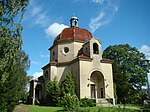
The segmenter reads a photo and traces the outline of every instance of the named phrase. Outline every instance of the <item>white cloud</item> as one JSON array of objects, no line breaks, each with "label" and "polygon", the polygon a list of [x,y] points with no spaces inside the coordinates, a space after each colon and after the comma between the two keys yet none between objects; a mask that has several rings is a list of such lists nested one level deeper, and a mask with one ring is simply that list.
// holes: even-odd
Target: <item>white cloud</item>
[{"label": "white cloud", "polygon": [[95,18],[91,19],[91,22],[90,20],[89,26],[92,32],[93,32],[100,27],[108,23],[109,21],[110,20],[105,21],[107,20],[103,20],[105,16],[105,12],[100,12],[100,14]]},{"label": "white cloud", "polygon": [[31,79],[36,79],[37,81],[38,77],[39,77],[43,75],[43,72],[35,72],[32,76],[34,77]]},{"label": "white cloud", "polygon": [[150,60],[150,46],[146,45],[142,45],[140,49],[141,52],[144,53],[147,59]]},{"label": "white cloud", "polygon": [[35,65],[39,64],[39,63],[35,61],[31,61],[31,64],[37,64]]},{"label": "white cloud", "polygon": [[108,0],[92,0],[93,3],[95,3],[99,4],[101,8],[100,9],[99,13],[96,15],[98,16],[96,16],[90,20],[89,26],[91,30],[91,32],[93,32],[97,30],[99,28],[111,22],[114,15],[118,10],[118,6],[119,4],[118,0],[112,0],[114,1]]},{"label": "white cloud", "polygon": [[48,55],[41,54],[40,57],[44,58],[48,58],[50,56]]},{"label": "white cloud", "polygon": [[35,16],[36,15],[42,11],[42,8],[41,7],[36,5],[34,1],[35,0],[31,0],[30,2],[29,0],[29,10],[32,15],[30,16]]},{"label": "white cloud", "polygon": [[92,0],[92,2],[96,3],[103,4],[104,0]]},{"label": "white cloud", "polygon": [[61,34],[61,32],[64,28],[68,28],[68,26],[63,24],[55,23],[54,23],[48,27],[45,31],[45,33],[49,36],[55,38],[60,32]]},{"label": "white cloud", "polygon": [[28,10],[27,11],[27,15],[25,16],[29,21],[30,19],[33,24],[37,24],[43,27],[46,27],[48,22],[50,21],[50,17],[45,13],[47,12],[43,10],[45,9],[41,6],[39,6],[39,3],[37,6],[36,0],[30,0],[29,3]]},{"label": "white cloud", "polygon": [[35,18],[35,23],[33,24],[38,24],[42,26],[43,27],[47,26],[48,20],[49,22],[49,17],[44,13],[39,13],[37,16],[36,20]]}]

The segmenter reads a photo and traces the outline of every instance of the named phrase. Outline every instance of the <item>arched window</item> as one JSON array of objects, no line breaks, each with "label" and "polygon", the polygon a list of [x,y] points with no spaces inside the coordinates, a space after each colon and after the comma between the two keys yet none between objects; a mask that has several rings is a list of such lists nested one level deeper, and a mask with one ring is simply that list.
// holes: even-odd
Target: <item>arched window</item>
[{"label": "arched window", "polygon": [[98,45],[97,43],[93,43],[93,53],[95,54],[99,54],[99,50]]},{"label": "arched window", "polygon": [[52,56],[52,60],[55,60],[55,52],[53,50]]},{"label": "arched window", "polygon": [[48,71],[45,72],[45,77],[48,78]]}]

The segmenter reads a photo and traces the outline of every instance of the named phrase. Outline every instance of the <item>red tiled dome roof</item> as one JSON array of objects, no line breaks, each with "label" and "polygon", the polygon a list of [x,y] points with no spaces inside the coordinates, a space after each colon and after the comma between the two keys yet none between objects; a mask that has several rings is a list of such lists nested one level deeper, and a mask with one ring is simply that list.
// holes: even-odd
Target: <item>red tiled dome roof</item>
[{"label": "red tiled dome roof", "polygon": [[79,28],[77,27],[72,27],[68,28],[65,28],[55,39],[53,44],[56,44],[57,42],[68,41],[83,41],[90,40],[92,37],[92,35],[88,30]]}]

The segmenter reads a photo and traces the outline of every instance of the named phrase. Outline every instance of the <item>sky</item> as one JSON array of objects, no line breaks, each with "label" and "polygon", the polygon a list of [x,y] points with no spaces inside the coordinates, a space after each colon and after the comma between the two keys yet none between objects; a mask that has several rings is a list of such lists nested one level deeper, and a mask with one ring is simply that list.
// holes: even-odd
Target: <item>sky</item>
[{"label": "sky", "polygon": [[27,71],[28,75],[32,76],[36,78],[42,74],[42,67],[49,63],[49,49],[52,45],[55,38],[64,28],[70,27],[70,18],[75,15],[79,20],[78,24],[80,28],[88,29],[94,35],[92,36],[100,39],[102,43],[102,49],[105,50],[109,45],[128,44],[133,47],[136,47],[137,49],[145,54],[147,59],[150,59],[150,0],[30,0],[22,22],[24,29],[22,34],[24,43],[23,44],[23,48],[27,55],[28,54],[31,62],[30,69]]}]

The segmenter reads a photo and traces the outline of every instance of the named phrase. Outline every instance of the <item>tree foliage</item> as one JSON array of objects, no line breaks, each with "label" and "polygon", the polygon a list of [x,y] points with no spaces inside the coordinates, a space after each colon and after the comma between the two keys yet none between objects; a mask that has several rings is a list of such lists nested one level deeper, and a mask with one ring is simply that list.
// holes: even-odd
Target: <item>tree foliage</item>
[{"label": "tree foliage", "polygon": [[66,110],[69,111],[67,110],[72,111],[76,111],[78,109],[79,105],[79,101],[76,95],[75,94],[75,87],[74,80],[73,80],[71,72],[69,72],[66,76],[64,80],[62,82],[60,86],[61,90],[60,98],[60,102],[59,102],[60,104],[59,105],[63,107],[66,112]]},{"label": "tree foliage", "polygon": [[67,109],[68,110],[73,111],[77,109],[78,109],[79,105],[79,101],[76,95],[75,94],[75,87],[74,82],[72,78],[72,74],[69,72],[66,76],[64,80],[63,80],[61,84],[59,84],[56,80],[56,76],[53,81],[49,81],[47,84],[46,89],[46,103],[51,106],[62,106],[66,112]]},{"label": "tree foliage", "polygon": [[53,106],[58,106],[59,102],[60,88],[59,84],[56,80],[56,79],[55,77],[54,81],[50,81],[47,83],[46,90],[46,100],[48,105]]},{"label": "tree foliage", "polygon": [[78,110],[79,106],[79,101],[76,95],[72,95],[69,93],[65,94],[65,95],[60,102],[62,107],[63,107],[64,111],[71,111],[76,112]]},{"label": "tree foliage", "polygon": [[114,60],[113,67],[113,74],[114,82],[116,83],[117,89],[116,87],[117,91],[118,101],[124,103],[131,103],[133,100],[141,90],[142,86],[145,86],[147,82],[147,73],[148,73],[150,68],[150,64],[148,60],[146,60],[145,55],[137,50],[135,47],[131,47],[131,46],[127,44],[122,44],[124,45],[118,45],[110,46],[105,49],[103,54],[103,58],[107,58],[113,60]]},{"label": "tree foliage", "polygon": [[83,107],[92,107],[96,106],[96,99],[83,98],[81,99],[80,100],[80,106]]},{"label": "tree foliage", "polygon": [[25,90],[26,84],[28,79],[26,76],[26,71],[29,67],[30,63],[28,59],[28,57],[22,49],[22,40],[21,33],[23,29],[21,25],[21,20],[22,20],[25,9],[28,3],[28,0],[1,0],[0,3],[0,111],[3,112],[12,111],[14,106],[18,101]]},{"label": "tree foliage", "polygon": [[75,93],[75,86],[72,76],[73,75],[69,72],[66,76],[64,80],[62,81],[61,86],[61,96],[66,96],[64,95],[70,93],[72,95],[76,94]]}]

